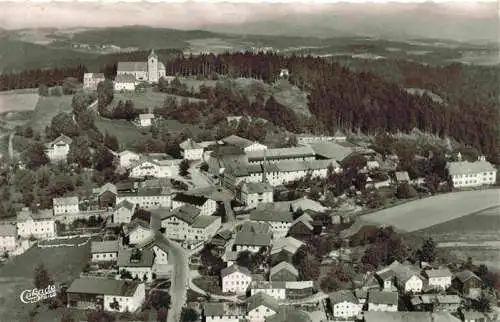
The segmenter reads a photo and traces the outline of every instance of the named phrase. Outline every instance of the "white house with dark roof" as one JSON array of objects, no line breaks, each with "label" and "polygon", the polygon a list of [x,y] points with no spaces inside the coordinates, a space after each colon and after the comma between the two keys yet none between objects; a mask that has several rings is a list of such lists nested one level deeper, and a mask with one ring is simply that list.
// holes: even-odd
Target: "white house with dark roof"
[{"label": "white house with dark roof", "polygon": [[260,292],[250,297],[247,301],[247,319],[251,322],[265,322],[267,317],[268,318],[278,313],[280,309],[280,305],[276,299],[262,292]]},{"label": "white house with dark roof", "polygon": [[117,312],[116,308],[121,312],[134,312],[139,309],[144,301],[146,296],[144,283],[132,281],[105,279],[78,278],[72,282],[66,292],[68,301],[68,307],[72,307],[82,309],[95,309],[99,310],[112,311]]},{"label": "white house with dark roof", "polygon": [[367,298],[368,306],[368,311],[389,312],[398,312],[398,303],[399,297],[398,292],[378,291],[373,290],[368,292],[368,300]]},{"label": "white house with dark roof", "polygon": [[152,126],[153,122],[155,118],[155,115],[151,113],[145,113],[143,114],[139,114],[138,118],[137,123],[140,127],[148,127]]},{"label": "white house with dark roof", "polygon": [[252,281],[252,273],[246,268],[235,264],[221,270],[222,289],[223,293],[235,293],[240,295],[245,294],[250,285]]},{"label": "white house with dark roof", "polygon": [[147,209],[170,208],[172,199],[171,195],[172,193],[169,187],[142,187],[133,192],[126,192],[118,194],[116,198],[116,203],[119,204],[125,200],[133,204],[137,204],[140,208]]},{"label": "white house with dark roof", "polygon": [[4,224],[0,225],[0,250],[4,252],[6,251],[9,252],[14,250],[17,248],[18,244],[17,229],[15,225],[9,224]]},{"label": "white house with dark roof", "polygon": [[236,232],[235,237],[233,244],[233,250],[237,252],[248,251],[255,253],[259,252],[261,248],[271,246],[272,233],[269,224],[265,223],[245,222],[243,225],[239,226]]},{"label": "white house with dark roof", "polygon": [[147,61],[133,62],[118,62],[117,67],[117,77],[121,75],[128,75],[133,76],[134,80],[141,81],[145,81],[155,83],[159,81],[159,79],[166,76],[165,65],[161,62],[156,54],[153,49],[149,55]]},{"label": "white house with dark roof", "polygon": [[129,238],[129,244],[134,245],[141,244],[150,239],[154,236],[154,232],[150,225],[142,220],[136,219],[127,226],[126,230],[127,230],[126,234]]},{"label": "white house with dark roof", "polygon": [[267,150],[267,146],[260,143],[243,138],[236,135],[231,135],[220,140],[225,144],[235,146],[241,148],[245,152],[256,151],[260,151]]},{"label": "white house with dark roof", "polygon": [[53,162],[66,161],[72,139],[62,133],[60,136],[45,145],[45,152],[52,163]]},{"label": "white house with dark roof", "polygon": [[279,301],[282,301],[286,299],[286,282],[276,281],[273,282],[269,281],[252,281],[250,288],[251,296],[252,296],[260,292],[262,292],[274,298]]},{"label": "white house with dark roof", "polygon": [[441,268],[437,269],[433,269],[425,270],[424,273],[427,278],[429,288],[437,290],[447,290],[451,286],[452,282],[453,275],[448,268]]},{"label": "white house with dark roof", "polygon": [[117,91],[134,91],[136,87],[137,83],[137,82],[136,78],[132,75],[124,74],[120,74],[115,77],[114,84],[114,90]]},{"label": "white house with dark roof", "polygon": [[119,250],[117,264],[119,272],[121,272],[124,270],[130,272],[133,278],[137,278],[143,281],[151,281],[152,277],[154,260],[154,251],[147,249],[143,250],[135,249],[125,249],[123,248]]},{"label": "white house with dark roof", "polygon": [[120,247],[119,240],[111,240],[109,241],[95,241],[91,242],[91,262],[117,262],[119,247]]},{"label": "white house with dark roof", "polygon": [[134,204],[128,201],[129,200],[125,200],[120,202],[120,203],[116,205],[116,208],[113,213],[113,222],[119,224],[123,223],[127,224],[131,222],[132,218],[133,215],[136,209],[136,204]]},{"label": "white house with dark roof", "polygon": [[54,215],[49,211],[41,211],[34,213],[28,208],[24,208],[19,212],[17,213],[16,224],[19,237],[24,238],[30,238],[31,236],[35,238],[40,239],[55,237],[57,233]]},{"label": "white house with dark roof", "polygon": [[329,294],[329,300],[332,310],[334,319],[338,319],[351,320],[357,319],[361,312],[361,308],[359,304],[359,301],[353,292],[349,290],[342,290]]},{"label": "white house with dark roof", "polygon": [[244,182],[240,190],[240,201],[249,207],[256,207],[260,204],[271,203],[274,201],[273,196],[273,187],[269,183],[261,182]]},{"label": "white house with dark roof", "polygon": [[209,216],[216,212],[217,208],[217,204],[216,201],[211,199],[204,196],[190,194],[181,192],[176,194],[172,201],[172,209],[180,207],[187,204],[194,206],[200,210],[200,216]]},{"label": "white house with dark roof", "polygon": [[486,161],[484,157],[479,157],[479,160],[474,162],[462,161],[452,162],[448,162],[447,168],[455,188],[474,187],[485,185],[492,185],[496,183],[496,177],[497,169],[490,163]]},{"label": "white house with dark roof", "polygon": [[103,73],[84,73],[83,81],[83,85],[84,89],[95,90],[97,90],[97,87],[100,82],[105,81],[105,77]]},{"label": "white house with dark roof", "polygon": [[411,267],[402,264],[397,261],[395,261],[388,266],[376,272],[376,274],[381,282],[382,280],[384,290],[394,290],[394,287],[396,287],[402,291],[405,292],[419,293],[422,292],[424,279],[416,270]]},{"label": "white house with dark roof", "polygon": [[181,154],[184,159],[189,160],[202,160],[203,156],[204,148],[199,144],[190,138],[188,138],[188,139],[179,144],[179,146],[181,150]]},{"label": "white house with dark roof", "polygon": [[131,166],[136,164],[140,159],[141,155],[137,153],[127,150],[126,150],[119,153],[117,154],[120,167],[125,169],[129,169]]},{"label": "white house with dark roof", "polygon": [[293,215],[288,209],[284,211],[276,210],[273,206],[269,207],[261,206],[254,210],[250,214],[250,220],[261,224],[267,224],[270,226],[274,239],[279,239],[285,237],[294,220]]},{"label": "white house with dark roof", "polygon": [[238,304],[229,302],[217,303],[209,303],[211,302],[203,304],[203,314],[206,322],[240,322],[245,319],[246,313],[245,307]]},{"label": "white house with dark roof", "polygon": [[76,195],[75,196],[70,197],[53,198],[53,211],[55,216],[59,215],[70,214],[76,214],[80,212],[79,207],[79,199]]}]

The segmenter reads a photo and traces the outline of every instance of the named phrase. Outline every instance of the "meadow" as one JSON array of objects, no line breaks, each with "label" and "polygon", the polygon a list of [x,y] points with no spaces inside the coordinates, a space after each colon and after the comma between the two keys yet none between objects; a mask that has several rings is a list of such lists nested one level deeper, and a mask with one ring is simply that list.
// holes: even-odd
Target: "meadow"
[{"label": "meadow", "polygon": [[38,101],[34,110],[33,115],[30,122],[31,127],[36,131],[43,131],[45,127],[51,124],[52,118],[58,114],[63,112],[68,113],[72,111],[71,103],[72,99],[71,95],[66,96],[57,96],[41,97]]},{"label": "meadow", "polygon": [[8,112],[14,112],[31,111],[35,109],[38,101],[39,97],[38,93],[29,92],[25,91],[21,92],[15,91],[6,92],[0,93],[0,114]]},{"label": "meadow", "polygon": [[118,120],[102,119],[95,119],[95,124],[101,133],[105,133],[106,132],[117,137],[119,140],[122,149],[129,149],[134,146],[139,142],[148,137],[149,135],[145,133],[141,132],[140,128],[139,128],[132,123],[128,121],[124,120]]}]

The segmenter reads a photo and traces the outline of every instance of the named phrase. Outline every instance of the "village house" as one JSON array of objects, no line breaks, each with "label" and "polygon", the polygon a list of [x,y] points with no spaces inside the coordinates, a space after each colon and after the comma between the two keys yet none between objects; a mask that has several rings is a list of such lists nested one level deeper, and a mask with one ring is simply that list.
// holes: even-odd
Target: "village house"
[{"label": "village house", "polygon": [[354,320],[358,318],[361,312],[361,309],[359,305],[359,301],[353,293],[352,291],[346,290],[341,290],[330,294],[328,299],[331,307],[333,318],[335,319]]},{"label": "village house", "polygon": [[480,277],[479,277],[474,273],[469,270],[464,270],[455,274],[455,278],[452,281],[452,285],[460,292],[465,296],[473,298],[477,297],[481,292],[482,287],[484,283],[483,282]]},{"label": "village house", "polygon": [[233,251],[229,248],[227,248],[221,258],[227,265],[227,267],[231,267],[230,266],[235,264],[237,260],[238,256],[238,252],[234,251]]},{"label": "village house", "polygon": [[83,85],[84,89],[93,90],[97,90],[97,87],[100,82],[105,81],[105,77],[103,73],[84,73],[83,81]]},{"label": "village house", "polygon": [[116,204],[117,187],[113,184],[108,182],[103,185],[103,186],[96,188],[93,189],[93,193],[94,197],[97,197],[97,202],[100,209],[114,208]]},{"label": "village house", "polygon": [[146,209],[169,208],[171,207],[171,192],[170,188],[166,187],[142,187],[133,192],[125,192],[117,195],[116,201],[117,205],[126,200],[128,202],[139,206],[139,208]]},{"label": "village house", "polygon": [[17,213],[16,224],[19,237],[24,238],[29,238],[33,237],[38,239],[42,239],[54,237],[57,235],[55,220],[53,214],[49,211],[45,211],[41,210],[34,214],[29,208],[24,208],[19,212]]},{"label": "village house", "polygon": [[459,157],[459,161],[455,162],[450,162],[447,164],[447,168],[455,188],[477,187],[484,185],[492,185],[496,183],[496,177],[497,169],[492,164],[485,160],[484,156],[480,156],[477,162],[461,161],[461,157]]},{"label": "village house", "polygon": [[240,137],[236,135],[232,135],[225,138],[221,139],[222,142],[227,145],[235,146],[242,149],[245,152],[256,151],[260,151],[267,150],[267,146],[263,145],[263,144]]},{"label": "village house", "polygon": [[428,287],[437,290],[447,290],[451,286],[452,282],[452,274],[448,268],[441,268],[439,269],[435,269],[425,270],[423,274],[427,277],[428,283]]},{"label": "village house", "polygon": [[135,77],[132,75],[118,75],[115,77],[114,84],[114,90],[118,92],[123,91],[134,91],[136,87],[137,82]]},{"label": "village house", "polygon": [[0,225],[0,250],[3,252],[8,252],[12,251],[16,249],[18,244],[18,240],[17,229],[15,225],[9,224],[4,224]]},{"label": "village house", "polygon": [[194,141],[190,138],[188,138],[188,139],[179,144],[179,146],[181,150],[181,155],[184,159],[189,160],[202,160],[204,150],[202,146]]},{"label": "village house", "polygon": [[128,236],[130,245],[134,245],[141,244],[150,239],[154,236],[154,232],[148,223],[144,221],[139,219],[135,219],[126,227],[126,231],[125,235]]},{"label": "village house", "polygon": [[237,252],[241,252],[247,250],[253,253],[257,253],[264,247],[266,248],[271,246],[272,233],[270,227],[267,223],[245,222],[244,224],[238,227],[233,244],[233,250]]},{"label": "village house", "polygon": [[244,183],[261,183],[265,181],[263,170],[261,164],[256,164],[250,165],[246,163],[240,164],[239,163],[235,164],[226,164],[221,179],[222,186],[234,193],[236,195],[237,199],[243,202],[244,197],[241,188]]},{"label": "village house", "polygon": [[283,161],[262,163],[263,171],[268,182],[273,186],[278,186],[282,184],[299,180],[309,176],[312,178],[326,178],[328,173],[328,169],[334,161],[332,160],[312,160],[308,161],[287,160]]},{"label": "village house", "polygon": [[292,262],[293,257],[304,243],[292,237],[288,236],[288,237],[277,239],[274,240],[270,253],[270,259],[271,263],[276,263],[282,260]]},{"label": "village house", "polygon": [[291,264],[285,261],[283,261],[278,264],[270,268],[269,280],[272,281],[283,281],[281,282],[297,281],[299,277],[299,273],[297,269]]},{"label": "village house", "polygon": [[181,192],[176,194],[172,201],[172,209],[175,209],[184,205],[188,204],[194,206],[200,210],[200,216],[209,216],[217,211],[217,205],[216,201],[208,198],[204,196],[193,195]]},{"label": "village house", "polygon": [[234,293],[240,295],[245,294],[252,281],[252,273],[246,268],[235,264],[221,270],[222,289],[223,293]]},{"label": "village house", "polygon": [[305,213],[296,219],[292,222],[288,231],[288,235],[295,238],[299,240],[305,240],[313,235],[314,235],[314,228],[313,224],[314,220],[310,215]]},{"label": "village house", "polygon": [[261,204],[270,203],[274,202],[273,195],[273,188],[270,184],[262,182],[257,183],[251,182],[244,182],[241,188],[240,199],[241,202],[249,207],[256,207]]},{"label": "village house", "polygon": [[209,171],[211,175],[217,176],[221,175],[225,170],[228,165],[237,166],[243,166],[248,165],[248,159],[246,155],[243,150],[237,147],[231,146],[227,146],[219,145],[214,147],[212,152],[207,156],[205,160],[209,166]]},{"label": "village house", "polygon": [[141,127],[149,127],[153,125],[153,122],[155,118],[155,115],[152,113],[147,113],[143,114],[139,114],[138,117],[137,121],[137,125]]},{"label": "village house", "polygon": [[247,319],[251,322],[266,322],[266,319],[278,313],[280,306],[276,299],[262,292],[260,292],[247,299]]},{"label": "village house", "polygon": [[62,134],[52,141],[46,144],[45,151],[47,155],[51,162],[59,162],[61,161],[66,162],[72,140],[72,139]]},{"label": "village house", "polygon": [[154,262],[154,253],[152,250],[126,249],[120,249],[118,253],[118,257],[117,264],[119,273],[125,271],[129,272],[132,276],[132,278],[136,278],[143,281],[152,281],[152,269]]},{"label": "village house", "polygon": [[120,167],[124,169],[128,169],[140,161],[141,155],[137,153],[132,152],[128,150],[126,150],[117,154],[119,165]]},{"label": "village house", "polygon": [[113,240],[109,241],[91,241],[91,261],[94,262],[112,262],[110,261],[116,262],[118,257],[119,245],[119,240]]},{"label": "village house", "polygon": [[434,313],[430,312],[411,312],[407,311],[401,312],[381,312],[369,311],[363,313],[364,322],[380,322],[382,321],[387,322],[391,321],[392,322],[445,322],[461,322],[461,320],[455,317],[447,312],[438,312]]},{"label": "village house", "polygon": [[136,204],[134,204],[126,200],[124,200],[117,205],[116,208],[113,213],[113,222],[117,224],[121,224],[122,223],[127,224],[131,222],[132,218],[133,215],[136,209]]},{"label": "village house", "polygon": [[245,319],[246,313],[245,308],[237,304],[224,302],[225,303],[205,303],[203,307],[203,315],[205,318],[205,322],[239,322]]},{"label": "village house", "polygon": [[153,268],[153,272],[158,276],[167,276],[171,272],[171,268],[169,264],[169,256],[168,254],[169,250],[169,246],[166,241],[164,237],[159,235],[155,235],[154,238],[148,240],[144,243],[137,246],[137,248],[145,250],[149,250],[153,251],[154,255]]},{"label": "village house", "polygon": [[250,213],[250,220],[262,224],[267,224],[270,226],[274,239],[278,239],[282,238],[286,236],[291,225],[294,220],[293,218],[293,214],[288,211],[289,210],[283,211],[275,210],[274,207],[266,207],[262,206],[264,207],[259,207]]},{"label": "village house", "polygon": [[171,167],[175,165],[175,161],[171,160],[155,160],[151,158],[147,157],[143,157],[138,161],[133,163],[130,170],[129,178],[144,178],[149,177],[160,178],[171,177],[173,174],[173,168]]},{"label": "village house", "polygon": [[409,293],[410,292],[414,293],[418,293],[422,292],[423,284],[423,278],[413,269],[396,261],[395,261],[390,265],[383,269],[378,271],[376,274],[381,282],[384,290],[389,291],[393,291],[395,286],[403,292]]},{"label": "village house", "polygon": [[368,306],[368,311],[391,312],[398,312],[398,301],[399,297],[397,292],[380,291],[372,290],[368,292],[368,300],[367,298]]},{"label": "village house", "polygon": [[67,296],[68,307],[83,309],[105,310],[106,311],[134,312],[140,308],[145,299],[145,285],[139,282],[133,281],[102,279],[78,278],[72,282],[66,292]]},{"label": "village house", "polygon": [[218,247],[225,247],[232,237],[232,232],[229,230],[220,230],[222,231],[218,231],[211,240],[210,243],[215,246]]},{"label": "village house", "polygon": [[303,212],[312,211],[316,213],[321,213],[326,212],[330,210],[330,208],[326,207],[325,207],[318,202],[314,200],[305,197],[292,201],[290,205],[291,210],[294,212],[298,211],[299,209],[303,211]]},{"label": "village house", "polygon": [[250,295],[252,296],[260,292],[262,292],[274,298],[279,301],[286,300],[286,282],[276,281],[273,282],[269,281],[252,281],[250,288]]},{"label": "village house", "polygon": [[134,81],[146,81],[152,83],[157,83],[159,79],[166,76],[165,65],[161,62],[156,54],[153,49],[149,55],[147,61],[131,62],[118,62],[117,67],[117,77],[123,75],[132,76]]},{"label": "village house", "polygon": [[59,215],[68,214],[77,214],[80,212],[79,207],[79,199],[76,195],[75,196],[70,197],[53,198],[53,211],[55,216]]}]

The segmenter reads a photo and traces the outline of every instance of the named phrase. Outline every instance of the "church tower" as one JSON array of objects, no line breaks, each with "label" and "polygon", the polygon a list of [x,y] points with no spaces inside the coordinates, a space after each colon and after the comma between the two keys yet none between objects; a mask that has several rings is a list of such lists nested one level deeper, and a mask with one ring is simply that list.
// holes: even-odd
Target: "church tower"
[{"label": "church tower", "polygon": [[151,82],[158,82],[159,78],[158,65],[158,57],[155,53],[153,49],[149,55],[147,64],[148,68],[148,81]]}]

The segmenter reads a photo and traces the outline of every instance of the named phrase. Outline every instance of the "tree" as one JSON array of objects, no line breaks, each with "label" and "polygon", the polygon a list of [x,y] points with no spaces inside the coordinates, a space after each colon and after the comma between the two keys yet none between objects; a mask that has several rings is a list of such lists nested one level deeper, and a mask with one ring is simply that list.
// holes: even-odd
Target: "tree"
[{"label": "tree", "polygon": [[155,289],[150,292],[150,300],[151,306],[157,310],[163,309],[168,310],[170,307],[171,301],[171,297],[169,293],[166,290],[162,289]]},{"label": "tree", "polygon": [[60,86],[56,86],[50,89],[50,95],[55,96],[62,96],[62,90]]},{"label": "tree", "polygon": [[62,87],[62,91],[64,95],[73,95],[76,91],[79,83],[77,79],[73,77],[68,77],[64,79]]},{"label": "tree", "polygon": [[183,159],[179,165],[179,175],[184,177],[188,175],[189,173],[189,161],[185,159],[184,160]]},{"label": "tree", "polygon": [[208,172],[209,168],[209,165],[205,162],[203,162],[200,166],[200,170],[206,172]]},{"label": "tree", "polygon": [[47,85],[43,84],[42,84],[39,86],[38,93],[41,97],[42,96],[49,96],[49,89]]},{"label": "tree", "polygon": [[66,113],[62,112],[53,117],[49,129],[49,134],[50,132],[49,138],[55,138],[61,134],[65,135],[72,138],[78,136],[79,133],[78,128],[75,124],[73,117],[70,113]]},{"label": "tree", "polygon": [[417,192],[414,187],[410,185],[411,184],[405,182],[400,184],[397,189],[396,196],[400,199],[409,199],[414,198],[418,195]]},{"label": "tree", "polygon": [[74,318],[72,316],[69,312],[64,312],[61,317],[60,322],[75,322]]},{"label": "tree", "polygon": [[120,278],[123,279],[133,279],[133,278],[132,274],[128,271],[124,269],[123,268],[120,272]]},{"label": "tree", "polygon": [[79,91],[73,96],[72,103],[73,113],[76,115],[80,114],[85,111],[86,111],[88,107],[92,102],[92,97],[85,92],[83,91]]},{"label": "tree", "polygon": [[238,254],[236,261],[237,265],[248,268],[251,271],[253,271],[255,267],[255,263],[254,261],[253,254],[249,251],[243,251]]},{"label": "tree", "polygon": [[45,267],[43,263],[40,263],[35,269],[34,284],[37,289],[46,289],[48,286],[53,284],[53,281]]},{"label": "tree", "polygon": [[431,263],[435,260],[437,255],[436,244],[432,238],[427,238],[424,242],[419,252],[419,260],[425,262]]},{"label": "tree", "polygon": [[103,115],[102,110],[106,107],[113,101],[114,97],[114,89],[113,82],[109,80],[105,80],[105,81],[100,82],[97,87],[98,103],[98,109],[101,114]]},{"label": "tree", "polygon": [[81,168],[87,168],[91,167],[92,163],[92,156],[88,142],[86,138],[82,136],[80,136],[73,139],[70,145],[69,152],[67,156],[68,163],[75,163]]},{"label": "tree", "polygon": [[29,148],[22,153],[21,158],[28,168],[32,169],[36,169],[40,167],[49,163],[50,161],[47,155],[46,155],[44,146],[39,142],[34,142],[30,144]]},{"label": "tree", "polygon": [[108,148],[103,145],[100,145],[94,154],[93,159],[93,165],[94,169],[99,171],[103,171],[107,168],[111,168],[113,169],[115,168],[114,161],[114,157],[112,153],[108,150]]},{"label": "tree", "polygon": [[191,308],[183,308],[181,312],[181,322],[194,322],[198,321],[199,317],[199,315],[197,311]]},{"label": "tree", "polygon": [[165,308],[160,308],[157,312],[156,321],[159,322],[167,322],[168,312],[169,311]]},{"label": "tree", "polygon": [[119,142],[117,137],[113,135],[110,135],[106,130],[104,137],[104,145],[110,149],[114,151],[118,151],[119,147]]}]

